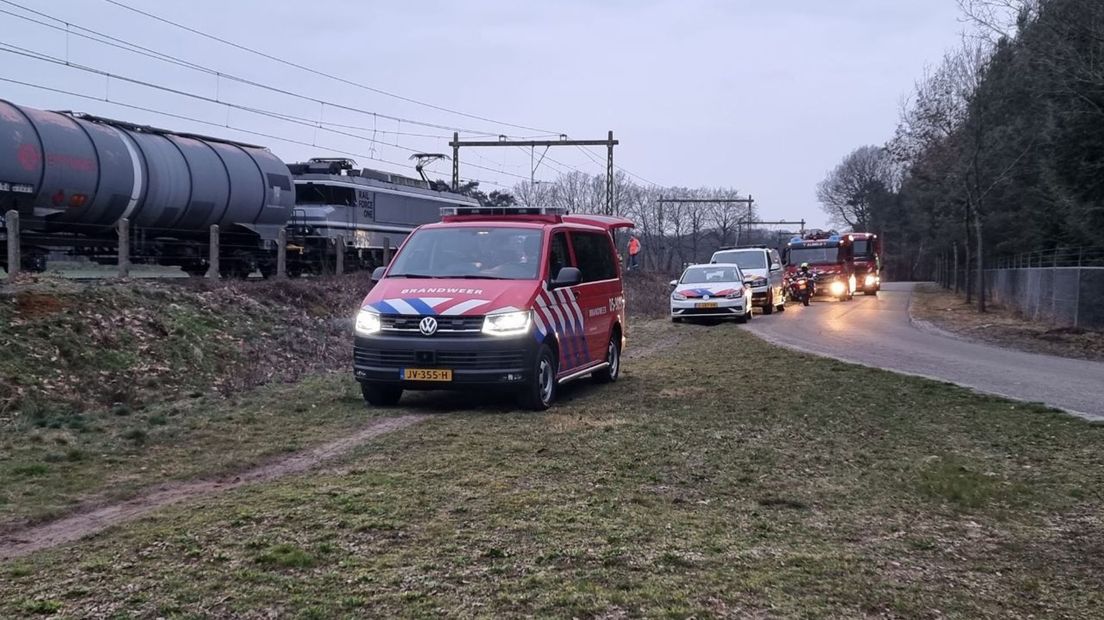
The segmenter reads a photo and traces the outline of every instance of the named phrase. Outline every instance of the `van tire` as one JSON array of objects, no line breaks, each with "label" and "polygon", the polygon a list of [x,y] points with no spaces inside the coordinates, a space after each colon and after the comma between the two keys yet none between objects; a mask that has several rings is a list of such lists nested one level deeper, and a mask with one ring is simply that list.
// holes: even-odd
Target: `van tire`
[{"label": "van tire", "polygon": [[604,384],[615,382],[619,376],[621,361],[621,340],[619,336],[619,332],[616,331],[611,334],[609,342],[607,346],[607,354],[606,361],[608,365],[592,374],[592,378],[595,383]]},{"label": "van tire", "polygon": [[558,386],[556,382],[557,366],[555,355],[551,347],[547,344],[542,344],[536,356],[531,373],[531,377],[519,394],[519,405],[525,409],[533,411],[543,411],[548,409],[555,400]]},{"label": "van tire", "polygon": [[362,395],[366,402],[372,406],[381,407],[391,407],[396,406],[401,398],[403,391],[401,387],[369,383],[361,383]]},{"label": "van tire", "polygon": [[763,307],[763,314],[768,315],[772,314],[775,308],[774,294],[772,289],[768,294],[765,305]]}]

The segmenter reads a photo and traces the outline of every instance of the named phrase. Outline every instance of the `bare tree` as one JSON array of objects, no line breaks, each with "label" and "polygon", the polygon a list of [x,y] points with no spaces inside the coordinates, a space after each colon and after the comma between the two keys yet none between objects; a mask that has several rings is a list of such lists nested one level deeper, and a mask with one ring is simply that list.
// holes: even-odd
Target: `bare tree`
[{"label": "bare tree", "polygon": [[874,146],[862,146],[851,153],[817,186],[817,196],[823,208],[833,222],[851,227],[858,230],[866,230],[871,220],[871,208],[877,200],[882,199],[893,190],[896,183],[896,170],[891,156],[885,148]]}]

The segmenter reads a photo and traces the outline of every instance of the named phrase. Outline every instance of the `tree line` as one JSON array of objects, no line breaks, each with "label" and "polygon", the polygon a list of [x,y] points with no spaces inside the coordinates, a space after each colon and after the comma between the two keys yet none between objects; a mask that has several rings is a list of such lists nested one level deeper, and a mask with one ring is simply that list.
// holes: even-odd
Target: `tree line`
[{"label": "tree line", "polygon": [[1104,3],[1100,0],[960,0],[961,9],[974,30],[919,79],[902,107],[899,124],[884,145],[863,145],[846,156],[818,186],[818,200],[834,222],[856,229],[881,233],[886,247],[888,276],[897,279],[928,279],[939,270],[966,272],[962,282],[968,298],[975,298],[983,311],[985,302],[983,269],[1001,257],[1031,251],[1070,248],[1104,249],[1104,73]]},{"label": "tree line", "polygon": [[[706,261],[718,247],[743,243],[763,243],[775,241],[780,234],[756,229],[757,211],[744,205],[661,203],[660,198],[730,199],[746,197],[733,188],[698,188],[646,186],[636,183],[623,172],[617,171],[614,178],[614,215],[632,219],[636,226],[633,233],[641,240],[641,262],[645,269],[670,273],[678,272],[684,264]],[[572,213],[604,214],[606,210],[606,176],[575,171],[557,176],[553,181],[519,182],[510,192],[493,191],[488,194],[480,190],[477,182],[467,182],[458,190],[490,206],[531,205],[561,207]],[[448,187],[443,180],[434,184],[442,189]]]}]

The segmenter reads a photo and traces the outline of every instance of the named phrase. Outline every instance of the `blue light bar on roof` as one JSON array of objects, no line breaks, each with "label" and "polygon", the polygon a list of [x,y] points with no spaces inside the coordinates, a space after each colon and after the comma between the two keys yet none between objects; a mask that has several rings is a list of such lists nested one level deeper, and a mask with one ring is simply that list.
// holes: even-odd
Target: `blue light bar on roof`
[{"label": "blue light bar on roof", "polygon": [[561,216],[568,214],[568,210],[561,207],[510,207],[464,206],[441,207],[441,216],[531,216],[538,215]]}]

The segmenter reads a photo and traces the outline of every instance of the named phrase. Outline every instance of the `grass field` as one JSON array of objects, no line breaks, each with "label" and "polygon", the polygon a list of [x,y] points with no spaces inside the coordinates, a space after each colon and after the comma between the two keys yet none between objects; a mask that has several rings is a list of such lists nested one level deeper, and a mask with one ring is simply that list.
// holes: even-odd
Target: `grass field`
[{"label": "grass field", "polygon": [[[733,326],[699,327],[653,322],[630,336],[630,344],[651,350],[626,362],[624,379],[610,387],[575,386],[552,412],[538,415],[514,412],[506,401],[418,394],[394,413],[432,412],[431,420],[377,439],[325,469],[171,508],[80,543],[0,564],[0,618],[54,614],[72,617],[391,617],[452,616],[657,617],[1098,617],[1104,598],[1104,429],[1042,408],[974,394],[963,389],[775,349]],[[285,416],[312,396],[327,402],[334,417],[369,415],[341,383],[302,382],[264,401],[264,415]]]}]

